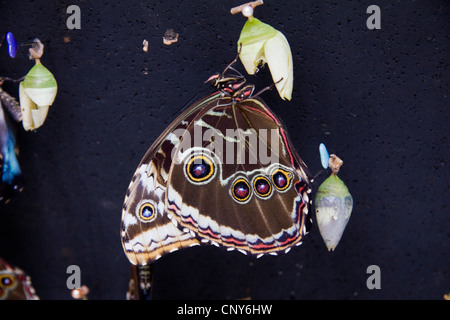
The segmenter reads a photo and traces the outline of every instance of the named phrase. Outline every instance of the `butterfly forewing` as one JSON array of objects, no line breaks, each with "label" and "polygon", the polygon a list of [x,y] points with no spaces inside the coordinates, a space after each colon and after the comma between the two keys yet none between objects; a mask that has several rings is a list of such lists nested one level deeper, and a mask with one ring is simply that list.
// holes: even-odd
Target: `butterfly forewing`
[{"label": "butterfly forewing", "polygon": [[177,130],[184,131],[187,125],[204,106],[208,104],[209,100],[216,100],[216,94],[205,98],[194,104],[197,108],[189,108],[182,114],[163,132],[146,153],[134,174],[126,194],[122,211],[121,238],[124,251],[131,263],[137,265],[146,265],[157,259],[163,255],[178,249],[198,244],[198,240],[188,232],[183,232],[167,217],[165,206],[165,197],[168,174],[172,164],[171,157],[172,149],[180,142],[175,134]]}]

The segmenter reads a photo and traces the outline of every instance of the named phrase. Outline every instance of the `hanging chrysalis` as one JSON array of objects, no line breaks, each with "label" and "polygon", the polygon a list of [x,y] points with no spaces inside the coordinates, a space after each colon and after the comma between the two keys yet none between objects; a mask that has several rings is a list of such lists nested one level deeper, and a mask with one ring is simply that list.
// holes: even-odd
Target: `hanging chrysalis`
[{"label": "hanging chrysalis", "polygon": [[47,116],[48,111],[56,96],[57,90],[57,83],[52,73],[39,61],[43,53],[43,44],[37,39],[35,38],[33,48],[29,48],[30,54],[30,58],[35,60],[35,65],[28,73],[20,84],[19,89],[20,106],[22,110],[23,126],[25,130],[34,130],[42,126]]},{"label": "hanging chrysalis", "polygon": [[232,14],[240,12],[248,18],[241,32],[237,47],[240,52],[239,57],[248,74],[253,75],[258,71],[258,66],[267,63],[276,87],[280,96],[284,100],[291,100],[293,87],[293,59],[289,43],[284,34],[271,26],[261,21],[253,16],[253,9],[257,6],[263,4],[262,0],[253,1],[231,9]]},{"label": "hanging chrysalis", "polygon": [[320,152],[323,167],[323,161],[328,157],[328,165],[332,171],[331,175],[320,185],[316,193],[315,202],[316,217],[320,233],[329,251],[334,251],[340,240],[350,218],[353,206],[353,199],[346,185],[337,175],[339,169],[342,165],[343,161],[333,154],[329,156],[324,145],[321,143]]}]

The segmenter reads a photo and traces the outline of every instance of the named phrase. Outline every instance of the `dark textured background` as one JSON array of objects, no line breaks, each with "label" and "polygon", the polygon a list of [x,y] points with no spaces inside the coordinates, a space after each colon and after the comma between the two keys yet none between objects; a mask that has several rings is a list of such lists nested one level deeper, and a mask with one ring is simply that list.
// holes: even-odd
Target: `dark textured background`
[{"label": "dark textured background", "polygon": [[[284,121],[299,153],[313,173],[321,170],[317,146],[322,142],[345,161],[340,174],[355,199],[352,218],[336,251],[328,253],[316,226],[303,245],[284,256],[252,260],[238,253],[228,253],[212,247],[193,248],[168,255],[155,264],[154,298],[231,299],[250,297],[254,299],[439,299],[450,290],[449,203],[449,51],[450,10],[448,1],[306,1],[268,1],[254,13],[256,17],[282,31],[290,42],[294,60],[295,76],[292,102],[282,101],[275,90],[262,94],[265,101]],[[90,299],[124,299],[128,282],[129,264],[121,248],[119,230],[123,198],[132,175],[146,150],[189,99],[202,89],[202,83],[214,72],[221,70],[234,58],[238,36],[245,20],[241,15],[232,16],[228,10],[242,1],[1,1],[0,6],[0,31],[13,31],[18,41],[27,42],[38,36],[46,46],[42,62],[54,73],[60,89],[44,126],[33,133],[18,129],[19,159],[26,181],[25,189],[14,202],[0,206],[0,256],[29,273],[41,299],[70,299],[70,292],[66,287],[66,268],[73,263],[81,267],[82,283],[90,286]],[[18,78],[32,67],[23,46],[13,61],[3,45],[0,49],[0,74]],[[368,30],[366,8],[372,4],[381,6],[382,30]],[[381,290],[368,290],[366,268],[373,263],[381,267]],[[68,30],[66,9],[71,3],[81,7],[81,30]],[[162,37],[168,27],[181,34],[177,44],[163,46]],[[266,68],[256,77],[246,77],[260,88],[271,83],[269,72]],[[8,84],[3,87],[17,97],[18,86]],[[149,40],[149,53],[142,52],[142,39]],[[322,174],[315,187],[327,176]]]}]

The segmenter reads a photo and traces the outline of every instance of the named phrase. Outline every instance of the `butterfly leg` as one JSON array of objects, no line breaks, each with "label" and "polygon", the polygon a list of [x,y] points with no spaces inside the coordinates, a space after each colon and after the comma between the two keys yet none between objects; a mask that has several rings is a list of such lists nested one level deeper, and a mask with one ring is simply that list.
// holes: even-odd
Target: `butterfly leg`
[{"label": "butterfly leg", "polygon": [[239,56],[241,52],[242,46],[242,42],[239,46],[238,52],[236,56],[235,57],[224,70],[222,73],[222,77],[224,77],[225,74],[230,68],[236,71],[232,66],[238,61]]},{"label": "butterfly leg", "polygon": [[258,96],[264,92],[272,89],[275,85],[283,80],[283,78],[281,78],[281,79],[274,83],[273,83],[270,85],[262,89],[258,92],[256,94],[252,95],[252,98],[254,98]]},{"label": "butterfly leg", "polygon": [[314,180],[318,177],[323,173],[327,171],[324,169],[319,170],[313,177],[312,180]]},{"label": "butterfly leg", "polygon": [[13,79],[9,77],[4,77],[0,76],[0,85],[5,81],[10,81],[15,83],[23,81],[25,78],[25,76],[22,77],[17,79]]}]

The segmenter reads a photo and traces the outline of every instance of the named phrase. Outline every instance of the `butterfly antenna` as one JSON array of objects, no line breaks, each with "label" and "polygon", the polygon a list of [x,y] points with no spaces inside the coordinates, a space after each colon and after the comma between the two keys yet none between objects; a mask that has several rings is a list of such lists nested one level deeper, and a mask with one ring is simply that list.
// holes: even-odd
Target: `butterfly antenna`
[{"label": "butterfly antenna", "polygon": [[235,72],[238,77],[244,78],[245,77],[241,74],[243,73],[241,73],[236,69],[232,67],[229,67],[229,69]]}]

